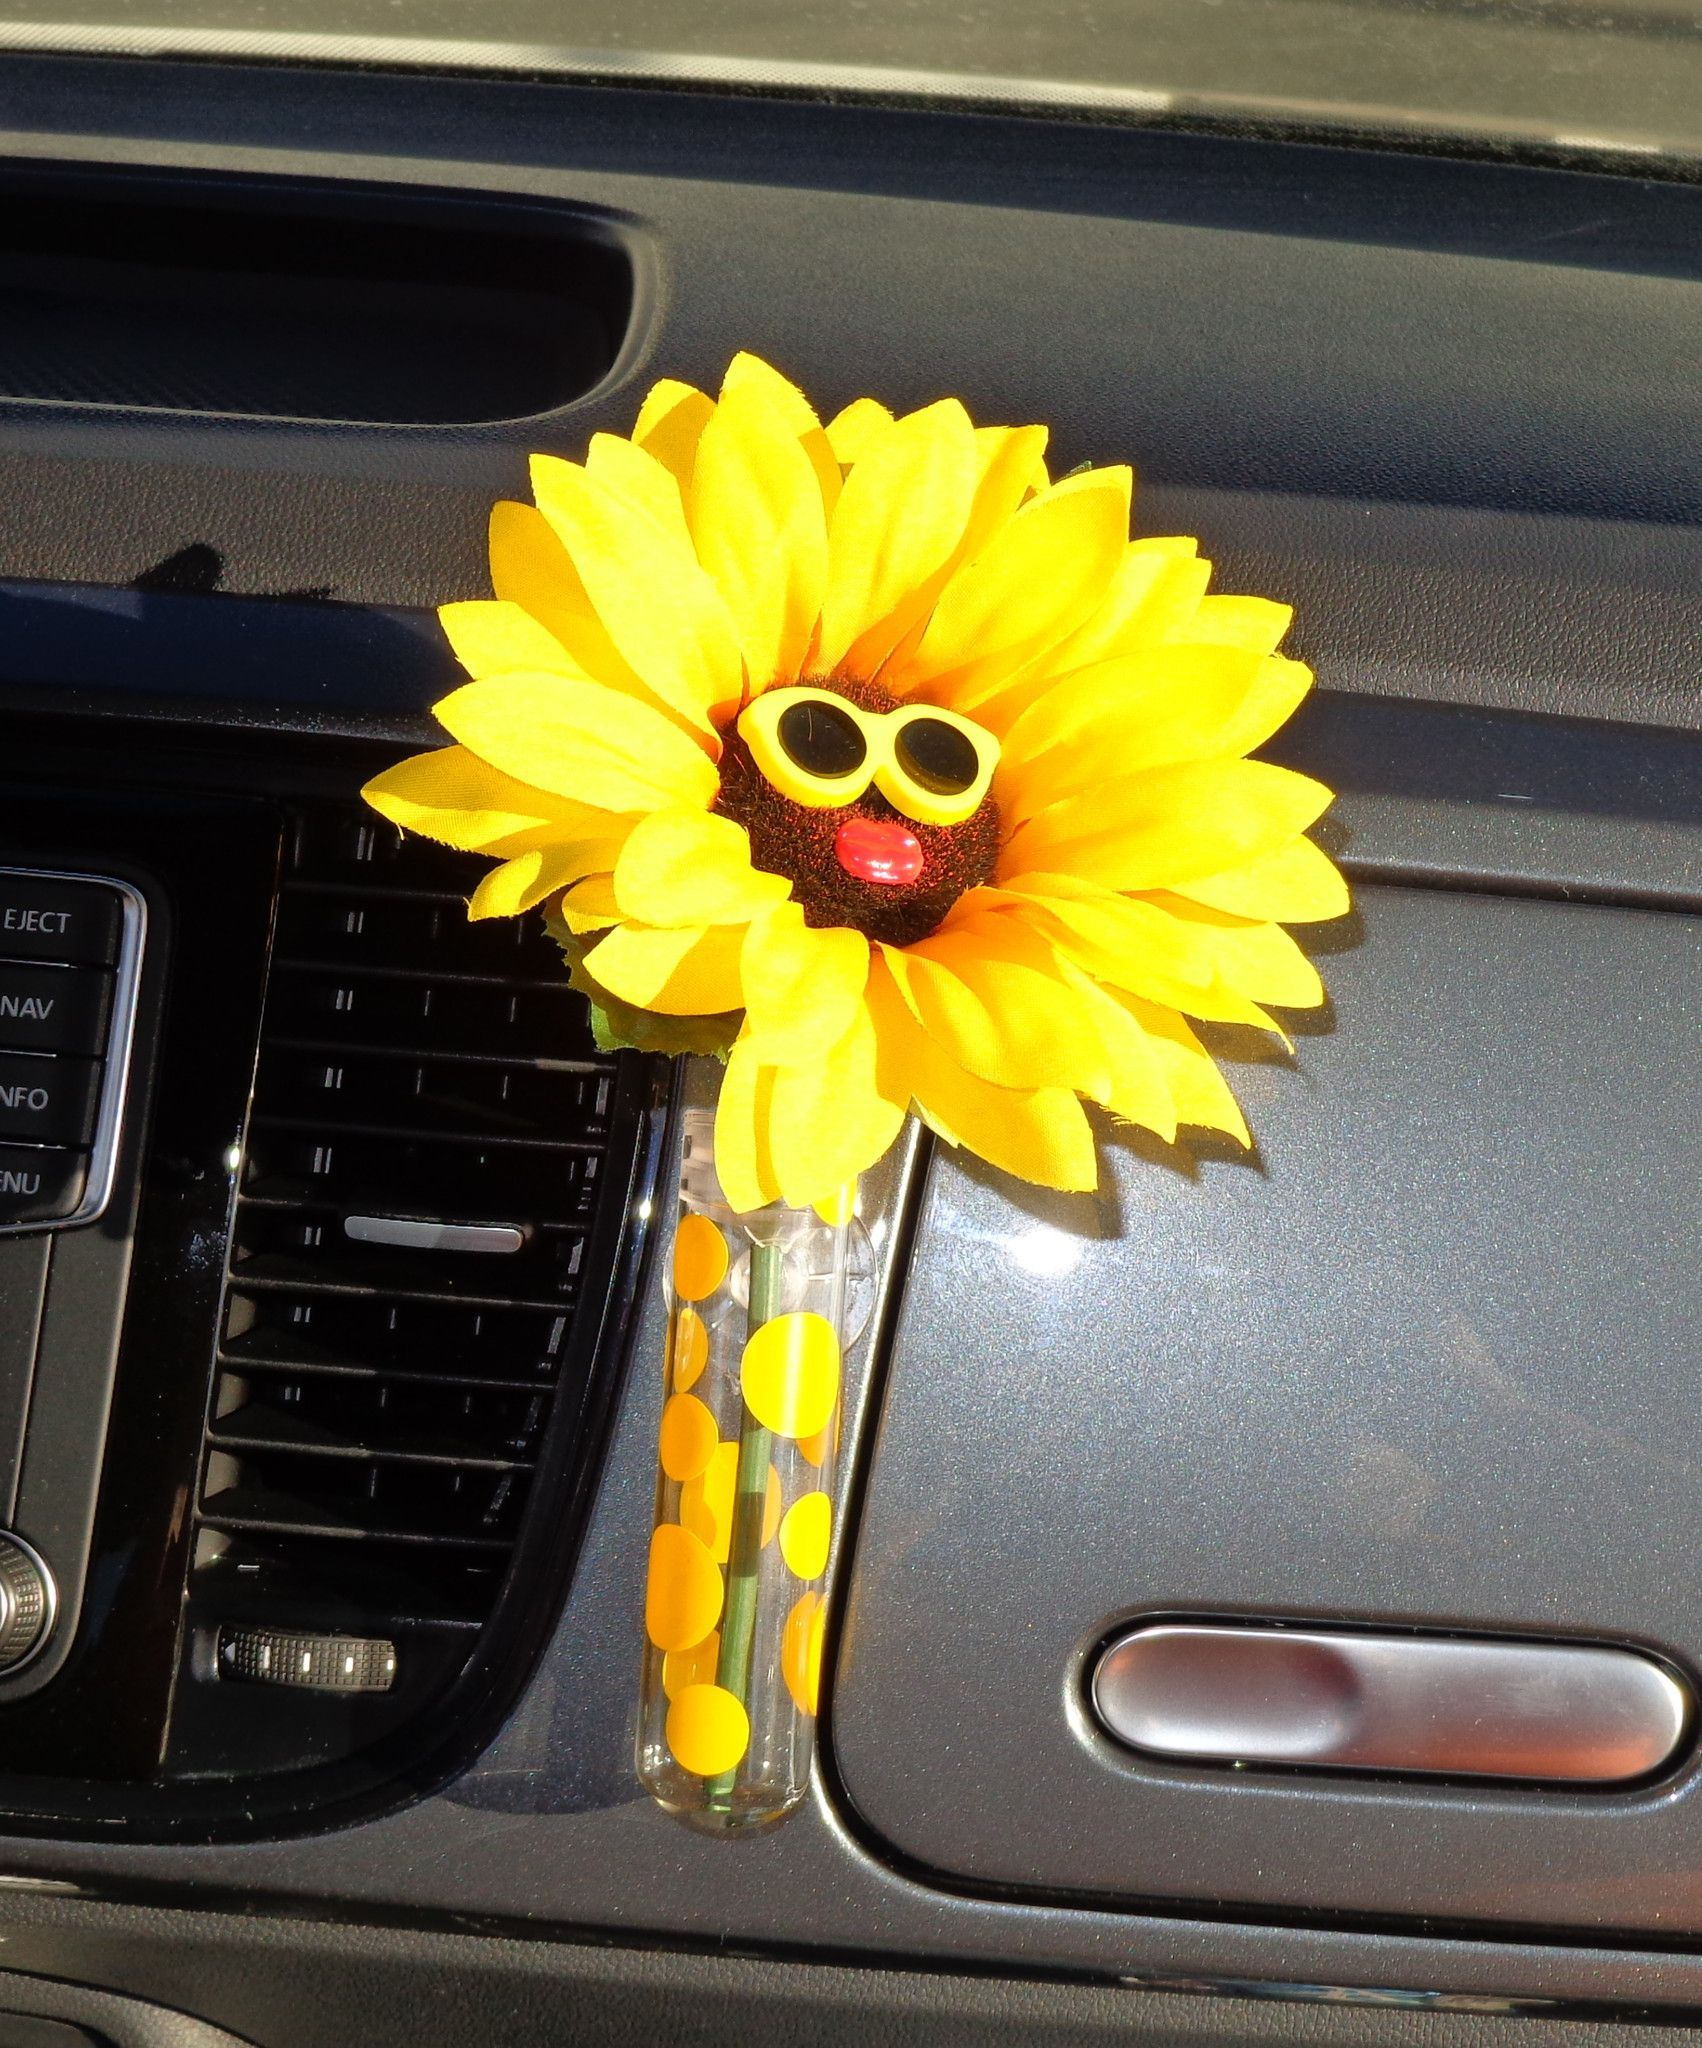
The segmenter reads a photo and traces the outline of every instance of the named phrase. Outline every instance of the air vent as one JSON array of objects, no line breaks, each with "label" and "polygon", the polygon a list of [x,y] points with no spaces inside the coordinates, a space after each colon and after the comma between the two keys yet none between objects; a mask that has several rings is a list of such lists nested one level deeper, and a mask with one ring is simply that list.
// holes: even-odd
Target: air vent
[{"label": "air vent", "polygon": [[[211,1745],[222,1768],[296,1767],[342,1752],[405,1720],[464,1665],[506,1586],[530,1516],[561,1513],[610,1287],[610,1254],[633,1169],[633,1115],[622,1109],[624,1064],[595,1051],[586,1014],[538,920],[470,926],[465,900],[480,865],[403,839],[367,815],[322,811],[295,820],[281,889],[255,1090],[244,1151],[199,1502],[190,1614],[198,1650],[177,1718],[192,1749]],[[302,1643],[298,1693],[284,1664],[233,1651],[256,1636]],[[344,1664],[388,1673],[386,1686],[329,1683]],[[342,1640],[368,1647],[340,1659]]]}]

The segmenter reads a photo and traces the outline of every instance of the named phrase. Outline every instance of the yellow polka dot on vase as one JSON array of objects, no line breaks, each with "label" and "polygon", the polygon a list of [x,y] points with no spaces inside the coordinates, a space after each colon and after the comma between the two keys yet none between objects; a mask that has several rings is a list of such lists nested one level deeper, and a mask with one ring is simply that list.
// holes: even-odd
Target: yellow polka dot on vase
[{"label": "yellow polka dot on vase", "polygon": [[701,1317],[691,1307],[681,1307],[674,1317],[671,1342],[672,1382],[675,1392],[686,1393],[701,1376],[708,1362],[709,1348],[708,1331]]},{"label": "yellow polka dot on vase", "polygon": [[[681,1524],[704,1542],[717,1563],[725,1564],[729,1557],[739,1449],[737,1442],[724,1442],[715,1448],[702,1474],[683,1486],[679,1511]],[[761,1543],[765,1546],[773,1540],[782,1518],[783,1495],[778,1475],[771,1462],[769,1466]]]},{"label": "yellow polka dot on vase", "polygon": [[706,1217],[691,1214],[681,1220],[676,1235],[674,1251],[674,1287],[681,1300],[694,1303],[707,1299],[720,1287],[728,1272],[729,1252],[725,1238],[717,1226]]},{"label": "yellow polka dot on vase", "polygon": [[818,1711],[826,1606],[818,1592],[810,1591],[803,1594],[789,1612],[782,1631],[781,1669],[789,1693],[801,1712],[812,1716]]},{"label": "yellow polka dot on vase", "polygon": [[721,1639],[719,1630],[713,1630],[703,1641],[683,1650],[668,1652],[663,1659],[662,1682],[665,1695],[671,1702],[687,1685],[713,1683],[717,1669]]},{"label": "yellow polka dot on vase", "polygon": [[734,1768],[744,1756],[750,1741],[750,1722],[745,1708],[731,1692],[710,1682],[685,1686],[671,1702],[666,1718],[665,1735],[669,1750],[684,1770],[701,1777],[716,1777]]},{"label": "yellow polka dot on vase", "polygon": [[803,1496],[786,1511],[779,1528],[780,1549],[788,1570],[798,1579],[809,1580],[818,1577],[825,1568],[830,1546],[832,1527],[832,1505],[826,1493],[816,1491]]},{"label": "yellow polka dot on vase", "polygon": [[659,1460],[667,1477],[681,1483],[697,1478],[708,1467],[720,1441],[716,1420],[708,1406],[692,1394],[676,1394],[664,1405],[659,1434]]},{"label": "yellow polka dot on vase", "polygon": [[784,1314],[763,1324],[746,1343],[741,1366],[741,1385],[747,1406],[760,1423],[782,1437],[810,1437],[827,1425],[839,1397],[841,1351],[833,1325],[817,1313],[805,1311]]},{"label": "yellow polka dot on vase", "polygon": [[720,1621],[724,1595],[722,1575],[707,1545],[689,1530],[672,1524],[661,1524],[652,1533],[646,1591],[646,1628],[651,1642],[663,1651],[684,1650],[701,1642]]}]

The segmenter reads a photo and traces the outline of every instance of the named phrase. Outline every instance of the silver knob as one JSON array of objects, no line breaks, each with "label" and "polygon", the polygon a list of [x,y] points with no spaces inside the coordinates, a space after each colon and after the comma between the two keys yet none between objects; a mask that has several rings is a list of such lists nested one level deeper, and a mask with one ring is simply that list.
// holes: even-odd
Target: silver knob
[{"label": "silver knob", "polygon": [[0,1675],[15,1671],[40,1649],[53,1629],[57,1603],[55,1584],[47,1565],[32,1547],[14,1534],[0,1532]]}]

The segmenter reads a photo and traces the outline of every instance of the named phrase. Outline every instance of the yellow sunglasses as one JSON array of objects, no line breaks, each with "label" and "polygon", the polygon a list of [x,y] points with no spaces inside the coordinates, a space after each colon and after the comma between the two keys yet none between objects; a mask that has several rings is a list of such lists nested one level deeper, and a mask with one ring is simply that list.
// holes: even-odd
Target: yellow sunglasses
[{"label": "yellow sunglasses", "polygon": [[740,716],[736,725],[762,775],[779,791],[807,808],[835,808],[857,801],[872,782],[895,808],[914,822],[945,826],[964,822],[982,805],[998,761],[1000,745],[989,731],[956,713],[930,705],[905,705],[886,713],[869,713],[830,691],[805,685],[773,689],[758,697]]}]

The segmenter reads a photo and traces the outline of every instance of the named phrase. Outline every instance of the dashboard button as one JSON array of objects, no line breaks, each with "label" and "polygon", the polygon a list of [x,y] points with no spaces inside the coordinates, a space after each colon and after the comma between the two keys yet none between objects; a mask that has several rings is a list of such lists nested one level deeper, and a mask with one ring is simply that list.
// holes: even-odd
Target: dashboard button
[{"label": "dashboard button", "polygon": [[98,1061],[33,1053],[0,1053],[0,1139],[22,1139],[47,1144],[85,1146],[91,1141],[98,1107],[102,1069]]},{"label": "dashboard button", "polygon": [[113,891],[95,885],[0,872],[0,958],[52,960],[106,965],[116,961],[121,927],[121,903]]},{"label": "dashboard button", "polygon": [[99,970],[21,965],[0,961],[0,1049],[93,1053],[102,1046],[111,992],[111,977]]},{"label": "dashboard button", "polygon": [[84,1190],[87,1162],[84,1154],[64,1150],[0,1145],[0,1223],[12,1225],[51,1221],[71,1214],[77,1207]]}]

